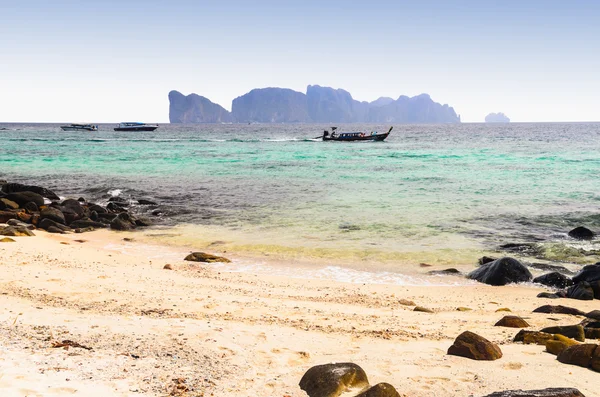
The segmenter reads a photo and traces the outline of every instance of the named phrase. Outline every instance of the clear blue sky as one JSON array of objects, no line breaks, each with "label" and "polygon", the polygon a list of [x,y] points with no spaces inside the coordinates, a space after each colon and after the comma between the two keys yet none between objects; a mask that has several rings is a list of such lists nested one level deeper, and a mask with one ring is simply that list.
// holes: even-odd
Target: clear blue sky
[{"label": "clear blue sky", "polygon": [[355,99],[371,101],[383,96],[430,94],[433,100],[453,106],[466,122],[480,122],[490,112],[504,112],[514,121],[599,121],[600,117],[600,1],[509,0],[447,1],[359,1],[252,1],[56,0],[0,1],[0,121],[71,122],[168,121],[168,91],[175,89],[185,94],[198,93],[230,110],[232,100],[254,88],[283,87],[303,92],[310,83],[348,90]]}]

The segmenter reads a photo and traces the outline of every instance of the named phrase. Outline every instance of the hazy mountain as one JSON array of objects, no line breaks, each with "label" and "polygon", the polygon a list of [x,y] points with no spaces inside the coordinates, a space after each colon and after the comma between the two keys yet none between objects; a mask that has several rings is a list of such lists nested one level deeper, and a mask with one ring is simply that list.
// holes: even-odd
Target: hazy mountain
[{"label": "hazy mountain", "polygon": [[212,102],[206,98],[195,94],[191,94],[186,96],[177,91],[173,90],[168,94],[170,103],[169,110],[169,118],[171,123],[211,123],[232,122],[233,118],[228,111],[219,105]]},{"label": "hazy mountain", "polygon": [[308,114],[307,107],[307,98],[303,93],[297,92],[290,89],[274,88],[264,88],[262,89],[255,89],[244,95],[236,98],[232,103],[232,115],[237,122],[260,122],[264,123],[275,122],[310,122],[311,120]]},{"label": "hazy mountain", "polygon": [[485,122],[488,123],[508,123],[511,121],[510,120],[504,113],[500,112],[498,113],[492,113],[488,114],[485,118]]},{"label": "hazy mountain", "polygon": [[370,103],[355,100],[350,93],[342,89],[309,85],[306,94],[283,88],[271,88],[255,89],[233,100],[231,113],[203,97],[193,94],[186,97],[176,91],[169,92],[170,108],[170,122],[176,123],[227,122],[261,122],[346,123],[361,122],[384,123],[451,123],[460,122],[460,118],[452,107],[434,102],[427,93],[413,97],[401,96],[397,99],[382,97]]}]

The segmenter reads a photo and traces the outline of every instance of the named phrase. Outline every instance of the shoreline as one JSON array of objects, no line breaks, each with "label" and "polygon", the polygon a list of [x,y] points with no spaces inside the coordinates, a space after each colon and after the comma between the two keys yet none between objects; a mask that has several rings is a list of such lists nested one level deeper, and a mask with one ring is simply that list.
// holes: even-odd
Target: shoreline
[{"label": "shoreline", "polygon": [[[0,243],[3,276],[1,284],[0,343],[5,349],[0,361],[0,389],[8,391],[8,396],[40,395],[125,396],[135,395],[230,396],[306,396],[297,384],[309,367],[330,362],[354,362],[366,370],[371,384],[387,382],[406,395],[425,396],[485,395],[500,390],[557,387],[575,387],[587,395],[593,395],[598,374],[588,369],[561,364],[541,346],[512,343],[512,338],[519,330],[493,326],[505,313],[495,311],[505,307],[528,321],[534,331],[548,326],[574,324],[582,320],[572,315],[531,313],[534,308],[547,304],[562,304],[588,312],[597,308],[597,301],[536,299],[540,288],[529,285],[491,286],[479,284],[442,287],[340,282],[328,279],[304,279],[287,276],[225,271],[221,266],[169,259],[180,253],[179,248],[152,245],[157,254],[148,260],[149,245],[136,239],[136,233],[97,231],[81,234],[49,234],[38,230],[35,237],[15,237],[16,243]],[[480,362],[445,354],[455,337],[466,329],[475,332],[500,345],[505,357],[492,362]],[[70,340],[90,348],[52,348],[52,342]],[[401,301],[433,309],[433,313],[414,312],[414,305],[403,305]],[[128,253],[118,252],[124,237],[131,237]],[[457,311],[457,307],[469,307],[472,311]],[[174,270],[162,269],[168,262]]]}]

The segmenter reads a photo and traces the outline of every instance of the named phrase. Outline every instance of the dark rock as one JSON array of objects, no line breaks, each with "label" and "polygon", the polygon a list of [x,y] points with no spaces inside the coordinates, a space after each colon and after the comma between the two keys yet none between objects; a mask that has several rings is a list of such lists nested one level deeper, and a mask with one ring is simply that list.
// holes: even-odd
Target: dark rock
[{"label": "dark rock", "polygon": [[591,286],[588,282],[582,281],[584,282],[578,282],[576,285],[569,287],[566,293],[566,297],[568,298],[582,300],[594,300],[594,291]]},{"label": "dark rock", "polygon": [[88,206],[88,208],[90,211],[94,211],[100,214],[101,213],[107,213],[108,211],[103,207],[96,204],[92,204]]},{"label": "dark rock", "polygon": [[498,326],[514,328],[525,328],[530,326],[525,320],[520,317],[516,316],[505,316],[494,325]]},{"label": "dark rock", "polygon": [[570,275],[575,273],[563,266],[544,263],[530,263],[526,265],[532,268],[543,271],[558,272],[562,274],[568,274]]},{"label": "dark rock", "polygon": [[57,228],[61,230],[62,231],[69,231],[73,230],[69,227],[63,224],[61,224],[52,220],[48,218],[44,218],[39,221],[38,226],[41,229],[43,229],[49,232],[50,232],[50,228]]},{"label": "dark rock", "polygon": [[369,386],[367,376],[363,369],[354,363],[334,363],[328,364],[313,366],[304,374],[299,383],[300,388],[305,391],[309,397],[336,397],[347,391],[354,389],[358,391],[363,389]]},{"label": "dark rock", "polygon": [[92,227],[87,227],[85,228],[78,228],[74,229],[74,232],[77,233],[82,233],[94,231],[94,228]]},{"label": "dark rock", "polygon": [[138,204],[143,205],[158,205],[158,203],[149,200],[143,199],[139,199],[138,202]]},{"label": "dark rock", "polygon": [[428,308],[427,308],[420,306],[416,306],[413,310],[413,311],[420,312],[430,313],[434,313],[434,311]]},{"label": "dark rock", "polygon": [[495,360],[502,357],[502,353],[500,349],[497,345],[478,335],[469,331],[465,331],[457,337],[452,346],[448,350],[447,354],[459,356],[477,360]]},{"label": "dark rock", "polygon": [[225,263],[231,262],[229,259],[201,252],[195,252],[188,255],[183,259],[187,261],[205,262],[209,263],[218,262],[227,262]]},{"label": "dark rock", "polygon": [[589,282],[593,281],[600,280],[600,263],[596,263],[596,264],[584,266],[581,271],[572,278],[574,283],[578,283],[582,281],[586,281]]},{"label": "dark rock", "polygon": [[468,274],[468,278],[477,280],[477,281],[491,285],[499,286],[511,283],[527,282],[531,280],[532,276],[528,269],[516,259],[504,257],[485,264]]},{"label": "dark rock", "polygon": [[47,232],[52,233],[65,234],[65,232],[57,227],[53,226],[51,226],[47,228]]},{"label": "dark rock", "polygon": [[18,219],[17,212],[15,211],[1,211],[0,209],[0,223],[6,223],[8,220],[13,219]]},{"label": "dark rock", "polygon": [[600,299],[600,280],[596,280],[589,282],[589,283],[594,293],[595,300],[596,299]]},{"label": "dark rock", "polygon": [[35,235],[32,231],[25,227],[21,226],[8,226],[4,227],[0,227],[0,235],[15,237],[16,236],[35,236]]},{"label": "dark rock", "polygon": [[387,383],[379,383],[365,391],[355,396],[356,397],[401,397],[400,395],[393,386]]},{"label": "dark rock", "polygon": [[544,305],[533,310],[534,313],[560,314],[565,314],[585,316],[585,313],[578,309],[559,305],[555,306],[551,305]]},{"label": "dark rock", "polygon": [[428,274],[433,275],[457,275],[462,273],[458,270],[454,268],[449,268],[447,269],[441,270],[437,270],[429,271]]},{"label": "dark rock", "polygon": [[86,202],[85,198],[81,197],[80,197],[76,200],[82,203],[85,203]]},{"label": "dark rock", "polygon": [[495,261],[497,258],[490,257],[484,256],[478,259],[478,265],[481,265]]},{"label": "dark rock", "polygon": [[591,240],[595,237],[595,233],[588,229],[584,227],[578,227],[568,232],[568,235],[572,238],[580,240]]},{"label": "dark rock", "polygon": [[29,224],[20,220],[16,219],[11,219],[6,222],[8,226],[19,226],[27,228],[31,230],[35,230],[36,229],[35,225]]},{"label": "dark rock", "polygon": [[24,207],[27,203],[31,202],[35,203],[37,207],[41,207],[44,203],[44,198],[40,195],[34,192],[28,191],[23,191],[21,192],[16,192],[7,194],[6,198],[15,202],[21,207]]},{"label": "dark rock", "polygon": [[537,295],[538,299],[539,298],[558,299],[562,297],[555,293],[543,292],[542,292]]},{"label": "dark rock", "polygon": [[583,342],[585,341],[585,335],[583,326],[578,324],[576,325],[561,326],[547,327],[542,329],[539,331],[552,334],[559,334]]},{"label": "dark rock", "polygon": [[600,321],[600,310],[594,310],[584,315],[588,318],[593,319]]},{"label": "dark rock", "polygon": [[110,222],[110,228],[114,230],[126,231],[137,228],[135,224],[128,213],[121,213]]},{"label": "dark rock", "polygon": [[595,344],[580,344],[578,345],[574,345],[567,348],[560,353],[557,358],[561,363],[576,365],[587,368],[591,367],[592,359],[595,351],[599,346]]},{"label": "dark rock", "polygon": [[81,204],[79,200],[71,199],[65,199],[61,204],[62,207],[79,208],[81,208]]},{"label": "dark rock", "polygon": [[108,199],[109,202],[113,202],[121,204],[127,204],[129,203],[128,200],[124,199],[123,197],[117,196],[113,196]]},{"label": "dark rock", "polygon": [[39,209],[37,205],[33,202],[29,202],[25,204],[23,208],[29,212],[30,213],[39,212]]},{"label": "dark rock", "polygon": [[61,198],[50,190],[42,187],[30,185],[26,185],[18,183],[9,183],[2,185],[2,191],[6,193],[13,193],[29,191],[29,192],[33,192],[39,195],[47,198],[51,200],[58,200]]},{"label": "dark rock", "polygon": [[600,339],[600,328],[584,328],[585,335],[586,339]]},{"label": "dark rock", "polygon": [[520,330],[515,336],[513,340],[515,342],[522,342],[525,344],[530,344],[545,345],[546,341],[553,339],[553,334],[538,331],[534,331]]},{"label": "dark rock", "polygon": [[125,212],[126,210],[123,205],[124,204],[113,202],[109,202],[106,208],[109,211],[115,213]]},{"label": "dark rock", "polygon": [[534,243],[507,243],[509,244],[504,244],[499,247],[499,249],[504,251],[532,256],[539,256],[541,253],[541,249],[539,245]]},{"label": "dark rock", "polygon": [[545,344],[547,352],[556,355],[560,354],[562,351],[571,346],[580,344],[574,340],[569,338],[562,335],[557,334],[553,336],[553,340],[548,340]]},{"label": "dark rock", "polygon": [[556,288],[562,289],[573,285],[573,281],[569,278],[561,273],[556,272],[552,272],[537,277],[533,279],[533,282],[536,283]]},{"label": "dark rock", "polygon": [[66,224],[65,216],[64,215],[59,209],[52,207],[49,206],[41,210],[40,214],[40,218],[41,220],[45,219],[49,219],[55,222],[63,224]]},{"label": "dark rock", "polygon": [[154,216],[159,216],[163,214],[163,211],[159,210],[155,210],[150,213]]},{"label": "dark rock", "polygon": [[109,223],[113,221],[118,215],[119,214],[111,213],[97,213],[98,221],[101,222],[107,222]]},{"label": "dark rock", "polygon": [[134,222],[136,226],[143,227],[147,227],[152,225],[152,223],[149,219],[143,218],[136,218]]},{"label": "dark rock", "polygon": [[585,397],[579,390],[572,388],[546,388],[548,389],[528,390],[514,390],[495,392],[483,397]]},{"label": "dark rock", "polygon": [[74,229],[79,228],[86,228],[90,227],[95,228],[106,228],[107,226],[106,224],[98,222],[93,221],[89,219],[83,219],[72,222],[69,226]]}]

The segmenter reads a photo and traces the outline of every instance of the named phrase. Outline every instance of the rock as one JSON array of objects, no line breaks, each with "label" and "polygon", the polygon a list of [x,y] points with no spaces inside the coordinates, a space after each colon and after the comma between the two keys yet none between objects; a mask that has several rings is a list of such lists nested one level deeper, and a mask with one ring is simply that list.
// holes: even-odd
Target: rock
[{"label": "rock", "polygon": [[600,280],[590,281],[589,283],[593,291],[595,300],[596,299],[600,299]]},{"label": "rock", "polygon": [[363,369],[353,363],[334,363],[328,364],[313,366],[304,374],[299,383],[300,388],[305,391],[309,397],[336,397],[352,389],[360,391],[369,386],[367,376]]},{"label": "rock", "polygon": [[527,391],[523,390],[511,390],[507,391],[495,392],[483,397],[585,397],[578,389],[570,388],[546,388],[548,389],[530,390]]},{"label": "rock", "polygon": [[417,306],[412,310],[418,312],[434,313],[434,311],[430,309],[421,306]]},{"label": "rock", "polygon": [[143,205],[158,205],[158,203],[149,200],[143,199],[139,199],[138,202],[138,204]]},{"label": "rock", "polygon": [[562,363],[573,365],[576,365],[587,368],[591,367],[592,361],[595,351],[599,346],[595,344],[577,344],[569,347],[565,349],[558,355],[557,359]]},{"label": "rock", "polygon": [[540,298],[557,299],[561,298],[558,294],[554,293],[546,292],[540,292],[536,297]]},{"label": "rock", "polygon": [[53,226],[51,226],[47,228],[47,232],[52,233],[65,234],[65,232],[57,227]]},{"label": "rock", "polygon": [[522,342],[525,344],[530,344],[545,345],[546,341],[553,339],[554,335],[545,332],[533,331],[521,330],[516,335],[513,340],[515,342]]},{"label": "rock", "polygon": [[498,286],[504,285],[512,283],[527,282],[531,280],[532,276],[528,269],[516,259],[504,257],[485,264],[468,274],[468,278],[473,279],[486,284]]},{"label": "rock", "polygon": [[50,228],[56,228],[66,232],[67,231],[72,231],[72,229],[71,228],[67,226],[54,221],[48,218],[46,218],[39,221],[38,226],[41,229],[43,229],[49,232],[50,232]]},{"label": "rock", "polygon": [[497,112],[499,113],[492,113],[488,114],[485,118],[485,122],[488,123],[509,123],[510,119],[503,113],[501,112]]},{"label": "rock", "polygon": [[5,227],[0,227],[0,235],[15,237],[16,236],[35,236],[35,234],[27,228],[22,226],[7,226]]},{"label": "rock", "polygon": [[8,226],[20,226],[30,229],[28,230],[33,230],[36,228],[35,225],[29,224],[24,222],[17,219],[11,219],[6,222]]},{"label": "rock", "polygon": [[95,228],[106,228],[107,226],[106,224],[98,222],[93,221],[89,219],[83,219],[72,222],[69,227],[76,229],[77,228],[86,228],[90,227]]},{"label": "rock", "polygon": [[575,275],[572,279],[575,284],[584,281],[590,282],[593,281],[600,280],[600,263],[596,263],[596,264],[584,266],[580,272]]},{"label": "rock", "polygon": [[588,318],[593,319],[600,321],[600,310],[594,310],[584,315]]},{"label": "rock", "polygon": [[363,392],[354,397],[401,397],[400,395],[393,386],[387,383],[379,383],[374,386]]},{"label": "rock", "polygon": [[44,198],[40,195],[36,193],[29,191],[24,191],[20,192],[11,193],[7,194],[6,198],[15,202],[21,207],[25,206],[27,203],[31,202],[35,203],[38,208],[44,205]]},{"label": "rock", "polygon": [[535,269],[543,271],[558,272],[562,274],[568,274],[570,275],[574,273],[574,272],[570,270],[563,266],[544,263],[529,263],[528,266]]},{"label": "rock", "polygon": [[233,122],[234,120],[230,112],[219,105],[212,102],[207,98],[194,94],[186,96],[174,90],[168,93],[169,103],[169,115],[170,123],[212,123]]},{"label": "rock", "polygon": [[167,264],[165,265],[164,265],[163,269],[168,270],[173,270],[172,266],[171,264]]},{"label": "rock", "polygon": [[566,337],[562,335],[554,335],[554,339],[546,341],[546,350],[550,353],[556,355],[560,354],[564,350],[568,347],[579,344],[574,340]]},{"label": "rock", "polygon": [[126,213],[121,213],[121,214],[113,219],[110,224],[110,228],[114,230],[126,231],[137,228],[136,227],[136,226],[131,220],[130,216]]},{"label": "rock", "polygon": [[499,246],[499,249],[504,251],[531,256],[535,257],[541,255],[542,251],[541,247],[537,244],[533,243],[510,243]]},{"label": "rock", "polygon": [[585,338],[588,339],[600,339],[600,328],[584,328]]},{"label": "rock", "polygon": [[15,202],[6,198],[0,198],[0,203],[2,204],[2,208],[1,206],[0,209],[4,210],[5,209],[13,209],[15,210],[19,208],[19,205]]},{"label": "rock", "polygon": [[566,288],[573,285],[573,281],[568,277],[560,273],[556,272],[552,272],[537,277],[533,279],[533,282],[536,283],[556,288],[561,289]]},{"label": "rock", "polygon": [[126,212],[126,210],[124,207],[124,205],[116,202],[109,202],[106,208],[109,212],[118,213],[122,212]]},{"label": "rock", "polygon": [[29,202],[25,204],[23,208],[30,213],[39,212],[39,209],[35,202]]},{"label": "rock", "polygon": [[585,335],[583,326],[579,325],[558,326],[548,327],[539,330],[542,332],[553,334],[558,334],[583,342],[585,341]]},{"label": "rock", "polygon": [[399,304],[407,306],[416,306],[416,303],[414,301],[405,299],[399,299],[398,302]]},{"label": "rock", "polygon": [[5,237],[1,239],[0,238],[0,242],[4,243],[11,242],[16,242],[15,240],[9,237]]},{"label": "rock", "polygon": [[498,309],[494,311],[496,312],[512,312],[511,309],[507,308],[498,308]]},{"label": "rock", "polygon": [[17,219],[17,212],[13,211],[4,211],[0,210],[0,223],[6,223],[8,220],[13,219]]},{"label": "rock", "polygon": [[592,356],[592,358],[590,366],[594,371],[599,372],[600,372],[600,347],[597,347],[594,352]]},{"label": "rock", "polygon": [[149,219],[143,218],[136,218],[134,222],[136,226],[143,227],[147,227],[152,225],[152,223]]},{"label": "rock", "polygon": [[65,218],[63,214],[59,209],[52,207],[49,206],[41,210],[40,215],[40,220],[47,219],[49,219],[57,223],[59,223],[65,225],[66,223]]},{"label": "rock", "polygon": [[469,331],[465,331],[457,337],[452,346],[448,350],[447,354],[459,356],[477,360],[495,360],[502,357],[502,353],[500,349],[497,345],[478,335]]},{"label": "rock", "polygon": [[93,211],[97,212],[99,214],[108,212],[105,208],[96,204],[92,204],[88,206],[88,208],[90,212]]},{"label": "rock", "polygon": [[9,183],[2,185],[2,191],[6,193],[13,193],[29,191],[29,192],[33,192],[39,195],[47,198],[51,200],[60,200],[59,196],[50,190],[42,187],[31,185],[26,185],[18,183]]},{"label": "rock", "polygon": [[582,300],[594,300],[594,290],[588,282],[582,281],[573,286],[568,288],[566,293],[566,297],[568,298]]},{"label": "rock", "polygon": [[585,313],[578,309],[559,305],[555,306],[549,305],[545,305],[537,308],[532,311],[535,313],[560,314],[565,314],[585,316]]},{"label": "rock", "polygon": [[456,310],[461,312],[472,311],[472,309],[467,307],[458,307]]},{"label": "rock", "polygon": [[195,252],[188,255],[183,259],[187,261],[204,262],[208,263],[219,262],[223,262],[227,263],[231,262],[229,259],[201,252]]},{"label": "rock", "polygon": [[478,265],[480,265],[480,266],[485,264],[488,263],[495,261],[497,258],[490,257],[484,256],[478,259]]},{"label": "rock", "polygon": [[447,269],[441,270],[437,270],[429,271],[428,274],[431,275],[457,275],[462,273],[458,270],[454,268],[449,268]]},{"label": "rock", "polygon": [[568,232],[568,235],[572,238],[579,240],[591,240],[595,237],[595,233],[588,229],[584,227],[578,227]]},{"label": "rock", "polygon": [[505,316],[494,325],[498,326],[514,328],[525,328],[530,326],[525,320],[520,317],[516,316]]}]

